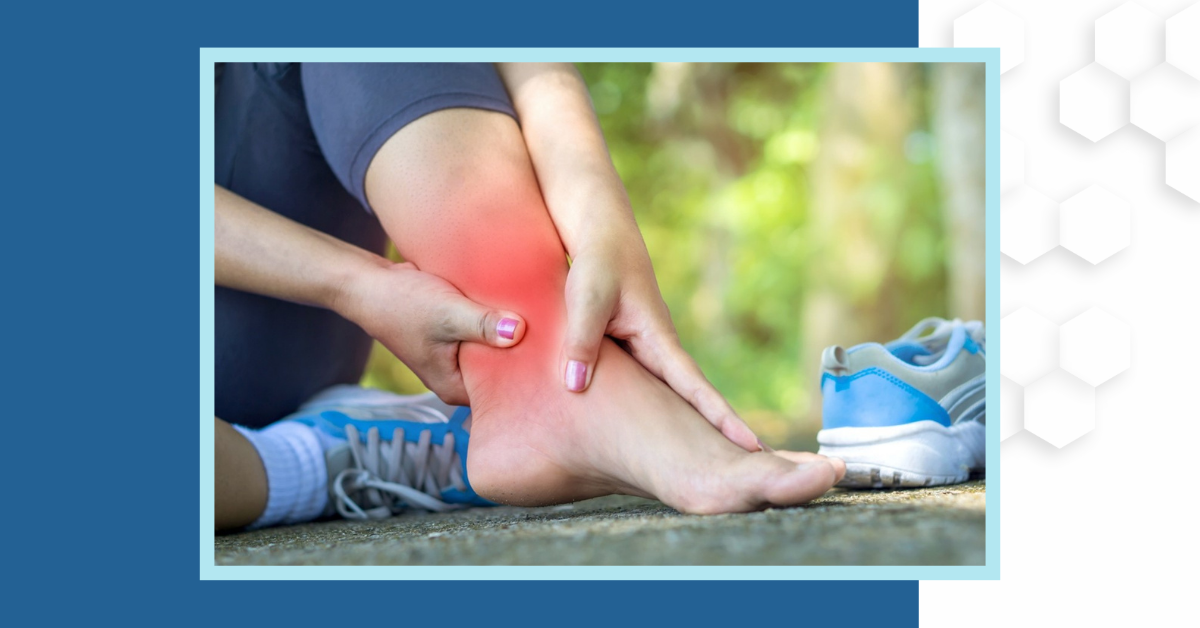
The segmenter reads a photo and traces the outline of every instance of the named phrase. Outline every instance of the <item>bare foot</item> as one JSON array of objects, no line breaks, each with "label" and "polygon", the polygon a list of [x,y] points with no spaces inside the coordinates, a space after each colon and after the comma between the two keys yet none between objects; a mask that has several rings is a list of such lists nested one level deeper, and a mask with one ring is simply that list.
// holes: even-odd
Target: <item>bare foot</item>
[{"label": "bare foot", "polygon": [[513,385],[512,379],[528,377],[519,371],[485,378],[468,377],[468,388],[473,399],[482,399],[473,406],[474,421],[468,461],[468,474],[473,487],[487,499],[515,505],[545,505],[616,493],[656,498],[683,512],[702,514],[751,511],[765,507],[799,505],[826,493],[842,476],[845,465],[814,454],[749,453],[727,440],[688,404],[613,343],[606,340],[591,388],[582,395],[564,392],[552,371],[516,384],[523,395],[494,394],[492,388]]},{"label": "bare foot", "polygon": [[509,116],[477,110],[451,109],[424,116],[397,133],[378,151],[367,173],[367,194],[377,215],[405,258],[425,271],[441,276],[476,302],[521,313],[528,325],[522,343],[506,350],[464,343],[458,356],[474,414],[467,473],[477,493],[495,501],[518,505],[546,505],[617,493],[656,498],[686,513],[717,513],[802,504],[828,491],[845,472],[842,463],[813,454],[749,453],[728,441],[687,403],[612,342],[606,339],[586,393],[565,392],[558,368],[563,335],[566,256],[542,198],[518,126]]}]

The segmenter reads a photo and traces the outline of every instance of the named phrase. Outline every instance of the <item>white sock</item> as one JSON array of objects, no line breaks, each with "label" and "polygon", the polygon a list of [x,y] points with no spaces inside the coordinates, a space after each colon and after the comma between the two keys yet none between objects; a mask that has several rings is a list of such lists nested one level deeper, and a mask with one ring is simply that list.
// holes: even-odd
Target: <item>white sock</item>
[{"label": "white sock", "polygon": [[268,496],[266,508],[260,517],[248,527],[253,528],[310,521],[324,513],[328,500],[328,481],[324,453],[325,447],[316,429],[293,421],[283,421],[259,430],[252,430],[237,425],[233,426],[255,447],[264,465],[268,484]]}]

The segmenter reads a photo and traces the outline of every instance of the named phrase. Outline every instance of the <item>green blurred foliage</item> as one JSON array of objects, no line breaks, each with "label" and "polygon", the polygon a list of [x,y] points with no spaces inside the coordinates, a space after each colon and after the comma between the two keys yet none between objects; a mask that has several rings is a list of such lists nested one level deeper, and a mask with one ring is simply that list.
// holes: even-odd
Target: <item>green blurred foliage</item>
[{"label": "green blurred foliage", "polygon": [[[814,368],[824,343],[889,339],[927,315],[945,315],[947,285],[943,219],[929,115],[929,72],[921,66],[907,66],[882,76],[901,81],[898,101],[879,108],[869,120],[858,120],[841,99],[872,96],[869,89],[834,94],[834,66],[823,64],[628,64],[581,64],[615,165],[628,191],[664,295],[684,345],[718,389],[769,443],[809,446],[819,419],[819,389]],[[856,318],[855,329],[868,337],[816,338],[806,328],[806,311],[814,294],[834,303],[833,311]],[[419,380],[378,345],[364,383],[404,392],[421,390]],[[829,186],[817,173],[837,172],[844,184]],[[894,127],[874,118],[895,111]]]}]

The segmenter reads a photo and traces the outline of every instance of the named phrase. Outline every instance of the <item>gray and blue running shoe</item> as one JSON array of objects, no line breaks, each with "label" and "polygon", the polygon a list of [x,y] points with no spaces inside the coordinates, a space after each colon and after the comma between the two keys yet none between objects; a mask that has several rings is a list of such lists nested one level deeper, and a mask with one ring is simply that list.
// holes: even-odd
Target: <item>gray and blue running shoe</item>
[{"label": "gray and blue running shoe", "polygon": [[838,486],[857,488],[911,487],[951,484],[968,480],[972,471],[982,471],[985,463],[985,331],[982,322],[928,318],[896,340],[886,344],[868,343],[845,349],[839,346],[827,347],[822,356],[823,429],[818,433],[819,453],[844,460],[848,471]]},{"label": "gray and blue running shoe", "polygon": [[338,514],[349,519],[382,519],[411,509],[441,512],[476,506],[496,505],[478,496],[471,488],[467,478],[466,464],[469,434],[463,425],[470,416],[470,408],[445,405],[433,393],[405,396],[347,385],[333,387],[317,395],[285,420],[296,421],[319,430],[333,445],[327,448],[325,454],[329,485],[329,504],[324,516]]}]

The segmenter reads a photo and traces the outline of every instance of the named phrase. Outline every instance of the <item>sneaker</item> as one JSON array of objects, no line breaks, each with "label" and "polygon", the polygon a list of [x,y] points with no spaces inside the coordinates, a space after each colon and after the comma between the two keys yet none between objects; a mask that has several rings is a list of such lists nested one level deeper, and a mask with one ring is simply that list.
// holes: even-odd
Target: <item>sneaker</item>
[{"label": "sneaker", "polygon": [[922,321],[898,339],[883,345],[871,342],[847,349],[837,346],[826,348],[822,356],[823,429],[817,434],[821,454],[844,459],[848,471],[838,486],[857,488],[912,487],[951,484],[966,481],[972,472],[985,468],[985,335],[982,323],[932,318]]},{"label": "sneaker", "polygon": [[476,506],[496,505],[480,497],[472,490],[467,478],[466,464],[469,434],[462,426],[470,415],[470,408],[445,405],[433,394],[402,396],[382,391],[345,385],[333,387],[316,396],[285,420],[295,421],[315,428],[326,442],[333,441],[324,453],[329,481],[329,503],[324,516],[337,514],[350,519],[383,519],[411,509],[442,512]]}]

